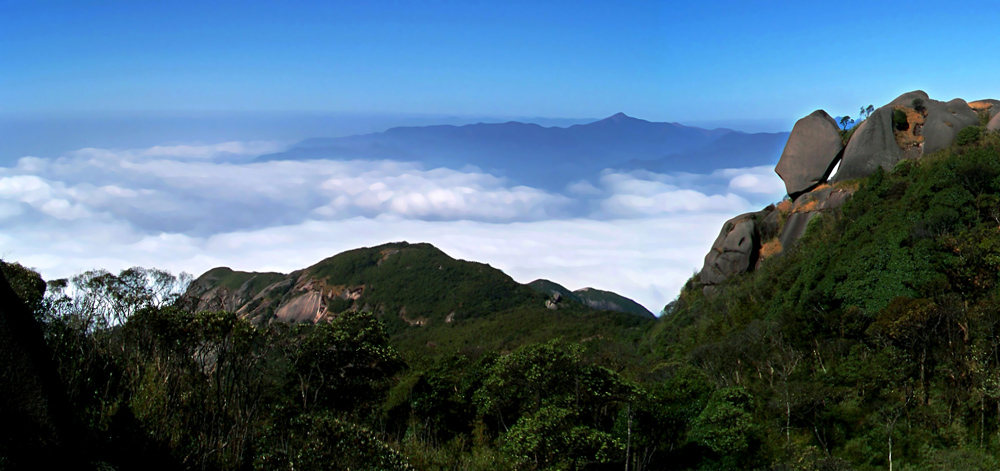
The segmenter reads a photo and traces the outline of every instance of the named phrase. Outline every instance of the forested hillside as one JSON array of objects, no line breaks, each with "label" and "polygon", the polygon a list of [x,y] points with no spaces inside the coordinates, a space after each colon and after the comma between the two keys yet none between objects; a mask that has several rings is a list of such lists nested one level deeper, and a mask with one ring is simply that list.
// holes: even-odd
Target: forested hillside
[{"label": "forested hillside", "polygon": [[708,448],[710,454],[741,469],[779,463],[804,467],[810,462],[822,469],[887,469],[891,462],[893,469],[996,469],[1000,438],[1000,299],[997,287],[1000,252],[1000,135],[977,132],[973,140],[916,161],[902,160],[891,173],[879,170],[862,182],[850,202],[814,221],[795,249],[764,261],[757,271],[736,277],[706,296],[696,276],[669,308],[651,335],[661,360],[693,370],[713,391],[703,414],[714,413],[715,432],[707,435],[692,421],[688,437]]}]

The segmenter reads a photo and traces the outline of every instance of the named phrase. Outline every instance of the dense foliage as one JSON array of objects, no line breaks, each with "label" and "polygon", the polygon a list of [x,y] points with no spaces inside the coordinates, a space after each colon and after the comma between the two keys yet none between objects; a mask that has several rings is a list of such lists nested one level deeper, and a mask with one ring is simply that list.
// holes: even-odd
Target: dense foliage
[{"label": "dense foliage", "polygon": [[903,161],[891,172],[878,172],[866,180],[843,209],[816,220],[796,249],[766,261],[759,271],[733,280],[715,295],[705,297],[694,278],[653,333],[661,357],[697,368],[710,379],[716,394],[740,388],[740,410],[703,408],[703,413],[728,418],[730,428],[720,436],[706,435],[694,420],[693,438],[726,458],[743,455],[734,467],[765,463],[803,469],[885,469],[891,465],[895,469],[994,469],[1000,445],[1000,290],[1000,154],[997,135],[977,135],[967,143],[918,161]]}]

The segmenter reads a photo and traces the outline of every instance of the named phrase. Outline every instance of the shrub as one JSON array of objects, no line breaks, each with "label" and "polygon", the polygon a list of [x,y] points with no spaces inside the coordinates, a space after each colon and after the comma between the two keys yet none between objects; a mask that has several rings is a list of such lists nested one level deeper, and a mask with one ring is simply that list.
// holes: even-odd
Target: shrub
[{"label": "shrub", "polygon": [[978,126],[968,126],[957,133],[956,142],[957,144],[963,146],[973,144],[977,142],[982,134],[983,129]]},{"label": "shrub", "polygon": [[894,109],[892,119],[894,128],[899,131],[904,131],[910,128],[907,120],[906,113],[899,109]]},{"label": "shrub", "polygon": [[910,103],[912,104],[912,108],[916,111],[922,113],[926,110],[926,108],[924,104],[924,100],[920,98],[916,98]]}]

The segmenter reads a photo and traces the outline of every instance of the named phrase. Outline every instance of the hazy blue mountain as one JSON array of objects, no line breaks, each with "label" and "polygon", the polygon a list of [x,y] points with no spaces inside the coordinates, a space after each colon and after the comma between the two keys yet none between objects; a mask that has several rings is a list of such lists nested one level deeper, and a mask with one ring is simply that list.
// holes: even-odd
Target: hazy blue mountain
[{"label": "hazy blue mountain", "polygon": [[699,172],[688,168],[699,164],[703,171],[724,168],[739,168],[774,164],[778,160],[790,133],[755,133],[731,132],[720,137],[702,148],[684,152],[674,153],[667,156],[649,160],[632,159],[621,166],[628,169],[642,169],[658,172],[671,172],[676,171]]},{"label": "hazy blue mountain", "polygon": [[551,189],[561,189],[566,183],[591,176],[606,168],[646,168],[650,170],[707,173],[722,167],[743,167],[772,164],[777,160],[788,133],[766,134],[748,134],[722,128],[710,130],[673,123],[651,122],[619,114],[595,122],[564,127],[549,127],[512,121],[504,123],[481,123],[461,126],[447,125],[392,128],[384,132],[345,137],[306,139],[285,152],[260,156],[258,160],[362,159],[367,160],[391,159],[421,162],[429,168],[443,167],[459,169],[471,165],[522,184]]},{"label": "hazy blue mountain", "polygon": [[337,137],[379,132],[398,126],[463,125],[478,123],[500,123],[512,120],[548,126],[568,126],[593,122],[597,119],[424,115],[337,113],[300,113],[260,112],[232,113],[205,112],[148,113],[113,113],[59,116],[21,116],[0,114],[0,166],[14,165],[19,158],[27,156],[56,157],[65,152],[89,147],[104,148],[142,148],[160,145],[191,144],[209,144],[230,141],[274,141],[293,143],[317,135]]}]

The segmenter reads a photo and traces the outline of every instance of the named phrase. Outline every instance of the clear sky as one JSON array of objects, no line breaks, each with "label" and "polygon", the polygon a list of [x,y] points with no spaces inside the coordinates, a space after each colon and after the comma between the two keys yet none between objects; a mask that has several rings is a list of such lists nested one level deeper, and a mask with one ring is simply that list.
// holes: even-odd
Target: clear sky
[{"label": "clear sky", "polygon": [[402,240],[433,243],[455,257],[489,263],[522,282],[546,277],[573,289],[589,286],[616,291],[658,312],[700,266],[724,221],[782,199],[786,188],[772,170],[778,156],[748,168],[721,168],[704,175],[608,169],[560,189],[533,188],[472,168],[430,168],[405,156],[385,160],[255,161],[258,155],[279,152],[300,139],[382,131],[390,126],[475,122],[482,119],[565,118],[533,121],[552,123],[624,113],[644,119],[752,131],[789,131],[797,119],[821,107],[833,115],[855,115],[862,105],[881,106],[907,90],[924,89],[935,99],[999,97],[1000,66],[992,43],[1000,8],[991,3],[908,0],[891,2],[605,1],[280,1],[0,1],[0,256],[38,269],[47,278],[70,276],[93,267],[116,271],[134,265],[200,273],[218,265],[253,271],[293,271],[344,250]]},{"label": "clear sky", "polygon": [[169,111],[304,111],[370,113],[425,113],[508,116],[603,117],[619,111],[651,120],[683,121],[769,119],[793,120],[821,106],[834,114],[854,113],[860,105],[885,103],[902,92],[921,87],[937,98],[1000,96],[995,86],[1000,64],[988,51],[1000,7],[993,2],[841,2],[499,1],[358,1],[344,2],[168,1],[0,1],[0,112],[7,115]]}]

